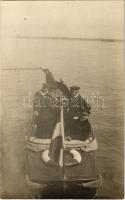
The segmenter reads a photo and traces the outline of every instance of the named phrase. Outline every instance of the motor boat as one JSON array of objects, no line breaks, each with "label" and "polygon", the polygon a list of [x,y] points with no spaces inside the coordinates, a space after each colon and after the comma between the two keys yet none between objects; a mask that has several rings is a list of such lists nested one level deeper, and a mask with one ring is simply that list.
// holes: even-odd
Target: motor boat
[{"label": "motor boat", "polygon": [[[100,177],[97,172],[95,158],[94,154],[98,147],[96,138],[93,130],[92,133],[85,141],[81,141],[76,139],[69,139],[64,137],[60,137],[61,135],[57,133],[60,127],[64,133],[63,120],[63,115],[62,117],[62,121],[57,124],[53,138],[42,139],[37,138],[32,135],[26,138],[27,165],[27,172],[26,179],[27,183],[30,188],[38,188],[42,190],[48,187],[52,189],[54,184],[57,193],[60,185],[63,190],[63,194],[64,194],[63,198],[73,198],[69,191],[69,196],[66,196],[66,190],[71,191],[75,186],[82,188],[88,196],[87,197],[83,194],[79,194],[73,189],[72,194],[77,194],[76,198],[93,198],[95,195],[100,182]],[[55,159],[51,159],[51,154],[56,155],[59,162]],[[60,143],[60,139],[64,140]],[[53,193],[52,190],[51,199]]]}]

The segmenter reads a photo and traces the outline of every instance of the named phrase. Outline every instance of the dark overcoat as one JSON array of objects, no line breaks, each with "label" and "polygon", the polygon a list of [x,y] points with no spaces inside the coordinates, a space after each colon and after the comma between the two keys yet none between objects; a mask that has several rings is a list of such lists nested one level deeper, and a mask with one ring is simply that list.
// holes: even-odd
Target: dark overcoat
[{"label": "dark overcoat", "polygon": [[58,120],[59,114],[59,110],[51,105],[50,99],[52,99],[47,95],[43,95],[41,91],[39,91],[35,93],[34,102],[33,104],[34,110],[38,112],[38,116],[35,116],[35,123],[37,126],[35,135],[37,138],[41,138],[45,139],[49,138],[49,140],[52,136],[53,131],[56,124]]},{"label": "dark overcoat", "polygon": [[72,139],[86,140],[92,133],[91,125],[88,119],[84,120],[84,115],[89,115],[90,113],[90,109],[91,109],[90,105],[86,102],[86,100],[79,95],[76,97],[71,97],[70,99],[69,108],[67,124],[66,129],[67,130],[66,133],[68,136],[69,134]]}]

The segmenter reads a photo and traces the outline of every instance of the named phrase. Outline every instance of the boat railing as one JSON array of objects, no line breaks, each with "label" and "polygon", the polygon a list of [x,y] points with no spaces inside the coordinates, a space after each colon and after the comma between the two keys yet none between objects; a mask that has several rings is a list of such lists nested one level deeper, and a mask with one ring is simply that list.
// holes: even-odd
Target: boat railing
[{"label": "boat railing", "polygon": [[[94,139],[90,141],[89,139],[85,140],[86,141],[74,140],[65,140],[65,147],[68,148],[72,148],[82,150],[86,152],[94,151],[98,149],[98,146],[96,138],[94,138]],[[36,149],[36,151],[42,150],[49,149],[49,147],[51,143],[51,139],[39,139],[35,137],[26,137],[27,148],[28,148],[32,149],[30,148]]]}]

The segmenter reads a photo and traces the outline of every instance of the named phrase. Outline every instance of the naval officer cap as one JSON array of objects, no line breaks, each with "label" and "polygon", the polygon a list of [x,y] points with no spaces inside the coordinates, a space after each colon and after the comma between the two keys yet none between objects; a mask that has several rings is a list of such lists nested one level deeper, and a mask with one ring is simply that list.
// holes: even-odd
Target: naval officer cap
[{"label": "naval officer cap", "polygon": [[72,86],[71,85],[70,90],[79,90],[81,88],[78,86]]}]

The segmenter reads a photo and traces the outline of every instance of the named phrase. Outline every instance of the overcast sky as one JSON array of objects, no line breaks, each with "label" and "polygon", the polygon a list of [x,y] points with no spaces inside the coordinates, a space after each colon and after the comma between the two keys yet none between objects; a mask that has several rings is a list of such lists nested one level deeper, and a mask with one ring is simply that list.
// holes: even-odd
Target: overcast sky
[{"label": "overcast sky", "polygon": [[60,2],[54,1],[24,1],[26,2],[21,1],[15,2],[17,1],[9,2],[6,1],[1,3],[1,17],[2,31],[4,35],[18,35],[33,36],[68,37],[96,38],[112,38],[123,39],[123,16],[124,2],[122,1],[61,1]]}]

